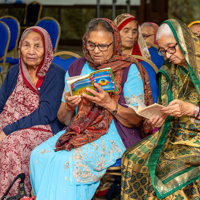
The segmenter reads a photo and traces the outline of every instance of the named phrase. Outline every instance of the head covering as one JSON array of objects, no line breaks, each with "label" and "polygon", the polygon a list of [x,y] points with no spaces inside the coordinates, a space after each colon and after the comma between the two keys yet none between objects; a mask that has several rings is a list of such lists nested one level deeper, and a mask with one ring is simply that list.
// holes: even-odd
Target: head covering
[{"label": "head covering", "polygon": [[21,51],[22,39],[24,39],[27,32],[28,31],[33,30],[31,31],[37,32],[42,36],[43,40],[44,50],[44,54],[43,59],[38,68],[37,71],[36,76],[40,79],[38,80],[43,80],[49,68],[53,58],[53,52],[51,40],[49,35],[44,29],[37,26],[36,26],[28,28],[24,31],[21,37],[19,45],[19,70],[17,82],[15,87],[13,91],[6,102],[4,109],[0,116],[0,123],[4,128],[7,124],[11,124],[35,111],[38,108],[39,104],[39,94],[36,87],[32,82],[27,68],[26,65],[23,60],[21,55]]},{"label": "head covering", "polygon": [[28,87],[34,91],[37,92],[37,90],[36,86],[32,83],[31,78],[28,72],[26,65],[23,60],[21,54],[21,47],[24,37],[27,33],[27,32],[32,31],[39,33],[42,36],[44,49],[44,54],[42,62],[40,64],[37,69],[36,75],[39,79],[43,80],[48,70],[53,59],[53,51],[51,39],[47,31],[44,29],[38,26],[32,26],[34,27],[27,28],[23,33],[20,40],[19,47],[19,63],[21,72],[24,80]]},{"label": "head covering", "polygon": [[[65,149],[69,151],[73,148],[76,148],[93,141],[97,139],[101,136],[107,133],[111,122],[113,117],[107,110],[83,98],[79,105],[77,114],[70,125],[66,130],[66,131],[58,140],[56,144],[56,149],[57,151]],[[120,36],[119,32],[115,24],[111,20],[102,18],[100,19],[105,21],[112,27],[114,34],[114,53],[110,59],[102,62],[97,62],[93,61],[86,47],[86,33],[83,37],[83,50],[84,56],[88,63],[91,68],[96,69],[100,69],[109,67],[112,69],[115,79],[118,91],[110,94],[111,98],[116,102],[118,102],[120,97],[121,89],[121,84],[123,69],[129,67],[133,63],[135,63],[142,77],[144,86],[145,100],[146,105],[149,105],[153,103],[153,99],[152,97],[148,75],[144,68],[142,66],[136,59],[131,56],[122,53],[122,48]],[[146,132],[150,131],[147,126],[144,128],[147,128]]]},{"label": "head covering", "polygon": [[150,22],[146,22],[144,23],[149,23],[153,26],[154,32],[154,44],[156,44],[157,46],[156,35],[159,27],[156,23]]},{"label": "head covering", "polygon": [[151,59],[151,57],[148,50],[146,43],[143,38],[140,32],[139,23],[138,19],[132,15],[127,13],[126,13],[118,15],[115,19],[114,22],[117,26],[119,31],[121,31],[123,27],[127,25],[127,24],[133,20],[136,20],[137,22],[138,33],[137,39],[133,47],[131,55],[137,55],[145,57],[149,59]]},{"label": "head covering", "polygon": [[178,44],[178,45],[183,53],[186,61],[190,77],[195,86],[200,96],[200,81],[199,83],[200,77],[200,42],[198,38],[199,37],[196,37],[184,23],[178,20],[172,19],[162,22],[164,23],[167,23],[171,29]]},{"label": "head covering", "polygon": [[196,20],[198,21],[194,21],[189,24],[188,27],[189,29],[192,25],[196,24],[200,24],[200,20]]},{"label": "head covering", "polygon": [[[159,156],[164,154],[172,150],[177,153],[181,148],[179,145],[183,146],[184,150],[187,150],[194,147],[190,143],[191,140],[193,145],[195,135],[190,137],[198,128],[199,124],[195,122],[200,120],[197,119],[191,119],[187,116],[183,116],[178,119],[168,115],[161,129],[158,137],[157,144],[153,150],[149,158],[148,168],[150,173],[151,181],[156,193],[156,195],[159,199],[163,199],[167,196],[183,188],[190,183],[198,179],[198,176],[190,176],[190,174],[194,174],[188,166],[193,160],[187,162],[180,160],[182,159],[181,155],[176,154],[176,159],[170,164],[178,167],[176,168],[169,167],[169,163],[165,162],[166,159],[159,158],[159,165],[156,165]],[[166,60],[164,64],[158,72],[156,77],[159,84],[159,99],[162,105],[166,106],[174,99],[178,97],[180,99],[198,104],[200,93],[200,41],[190,30],[185,23],[175,19],[170,19],[163,22],[169,26],[173,34],[180,49],[183,53],[188,69],[187,70],[181,66],[178,66],[168,60]],[[179,133],[186,138],[179,139],[170,137],[176,132]],[[185,80],[181,82],[181,75],[183,74]],[[190,157],[190,151],[186,154]],[[168,148],[170,144],[173,148]],[[189,170],[185,171],[186,167]],[[193,84],[190,84],[191,80]],[[184,90],[180,90],[183,88],[184,86]],[[195,149],[191,151],[193,153]],[[178,129],[181,127],[182,130]],[[196,92],[194,89],[195,86]]]}]

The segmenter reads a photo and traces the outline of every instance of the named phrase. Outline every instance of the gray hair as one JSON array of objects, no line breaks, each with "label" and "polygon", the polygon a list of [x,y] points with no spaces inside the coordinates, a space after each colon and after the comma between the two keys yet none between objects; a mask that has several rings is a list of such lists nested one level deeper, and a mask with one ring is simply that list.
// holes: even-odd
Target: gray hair
[{"label": "gray hair", "polygon": [[153,25],[150,23],[144,22],[146,23],[141,24],[140,28],[141,27],[142,28],[144,26],[152,27],[154,29]]},{"label": "gray hair", "polygon": [[159,38],[160,39],[161,36],[163,35],[169,37],[174,37],[174,35],[168,24],[164,23],[159,27],[156,37],[157,42]]},{"label": "gray hair", "polygon": [[99,19],[93,18],[95,19],[92,19],[89,23],[87,27],[86,34],[87,35],[86,40],[90,32],[95,31],[100,31],[100,30],[108,32],[112,35],[113,42],[114,40],[114,32],[112,28],[109,24],[109,23],[103,20],[104,19]]},{"label": "gray hair", "polygon": [[33,32],[35,32],[33,30],[30,30],[26,31],[23,35],[21,39],[21,46],[25,38],[28,34],[28,33]]}]

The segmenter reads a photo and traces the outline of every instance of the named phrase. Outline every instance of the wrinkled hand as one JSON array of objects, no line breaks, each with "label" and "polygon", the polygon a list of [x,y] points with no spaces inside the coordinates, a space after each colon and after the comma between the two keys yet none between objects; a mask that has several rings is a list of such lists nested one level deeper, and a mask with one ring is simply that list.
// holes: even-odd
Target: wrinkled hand
[{"label": "wrinkled hand", "polygon": [[70,109],[75,109],[78,104],[80,103],[81,99],[81,97],[76,95],[75,96],[71,96],[70,92],[66,92],[64,96],[64,99],[67,105]]},{"label": "wrinkled hand", "polygon": [[[104,91],[101,86],[95,83],[94,85],[98,90],[99,92],[96,91],[92,89],[88,88],[86,88],[86,90],[94,95],[95,96],[86,95],[88,94],[83,94],[83,97],[98,105],[107,109],[112,102],[112,100],[107,92]],[[115,104],[116,106],[116,103]]]},{"label": "wrinkled hand", "polygon": [[148,120],[148,123],[151,124],[151,125],[153,129],[156,128],[160,128],[164,123],[167,117],[167,115],[164,115],[160,117],[156,116],[158,117],[154,117]]},{"label": "wrinkled hand", "polygon": [[2,131],[0,134],[0,142],[6,137],[5,133]]},{"label": "wrinkled hand", "polygon": [[171,101],[167,107],[161,109],[161,110],[164,114],[169,115],[175,117],[180,117],[184,115],[191,116],[193,115],[195,107],[195,105],[191,103],[185,102],[181,100],[177,99],[176,99],[172,101]]}]

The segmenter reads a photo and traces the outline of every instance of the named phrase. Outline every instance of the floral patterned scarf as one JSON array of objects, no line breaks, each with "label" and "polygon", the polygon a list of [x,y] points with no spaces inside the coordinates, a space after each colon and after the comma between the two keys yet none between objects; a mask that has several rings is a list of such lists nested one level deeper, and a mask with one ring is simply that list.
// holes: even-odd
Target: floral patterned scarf
[{"label": "floral patterned scarf", "polygon": [[[112,114],[104,108],[97,105],[84,98],[83,98],[79,105],[77,114],[74,118],[64,134],[59,138],[56,144],[56,151],[63,150],[69,151],[73,148],[76,148],[96,140],[103,135],[107,133],[111,122],[113,118]],[[83,37],[83,52],[86,59],[90,67],[94,69],[101,69],[109,67],[112,69],[115,79],[118,90],[117,92],[110,93],[111,98],[116,102],[118,102],[120,97],[121,88],[121,84],[123,69],[129,67],[132,63],[136,64],[141,75],[143,80],[145,96],[145,102],[147,106],[153,103],[153,101],[150,86],[149,78],[147,73],[140,63],[133,57],[128,55],[122,54],[122,48],[120,35],[116,25],[110,20],[102,18],[102,20],[106,21],[112,28],[114,33],[114,47],[115,47],[113,55],[110,59],[102,62],[94,62],[91,57],[88,50],[86,48],[86,33]],[[149,127],[145,126],[148,133]]]},{"label": "floral patterned scarf", "polygon": [[17,83],[13,91],[6,102],[6,103],[2,112],[0,115],[0,131],[7,125],[17,121],[18,120],[29,115],[31,113],[38,108],[39,104],[39,94],[36,87],[32,82],[27,68],[26,65],[23,60],[21,54],[21,47],[23,39],[26,37],[26,33],[31,30],[32,31],[37,32],[42,36],[44,48],[44,57],[37,70],[36,75],[39,79],[39,81],[41,84],[48,70],[53,59],[53,52],[51,40],[49,35],[46,30],[42,28],[37,26],[33,26],[33,27],[27,29],[23,32],[19,45],[19,71]]}]

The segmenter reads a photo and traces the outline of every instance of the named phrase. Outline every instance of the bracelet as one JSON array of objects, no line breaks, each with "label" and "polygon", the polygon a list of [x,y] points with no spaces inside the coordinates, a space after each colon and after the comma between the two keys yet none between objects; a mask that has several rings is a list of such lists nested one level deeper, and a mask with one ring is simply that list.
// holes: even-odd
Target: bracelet
[{"label": "bracelet", "polygon": [[199,114],[199,106],[197,105],[195,105],[195,107],[193,115],[194,118],[197,118]]},{"label": "bracelet", "polygon": [[199,116],[200,108],[199,106],[197,106],[198,108],[198,112],[195,118],[197,118]]},{"label": "bracelet", "polygon": [[74,111],[75,109],[76,108],[71,109],[67,104],[67,102],[65,105],[66,109],[70,111]]}]

